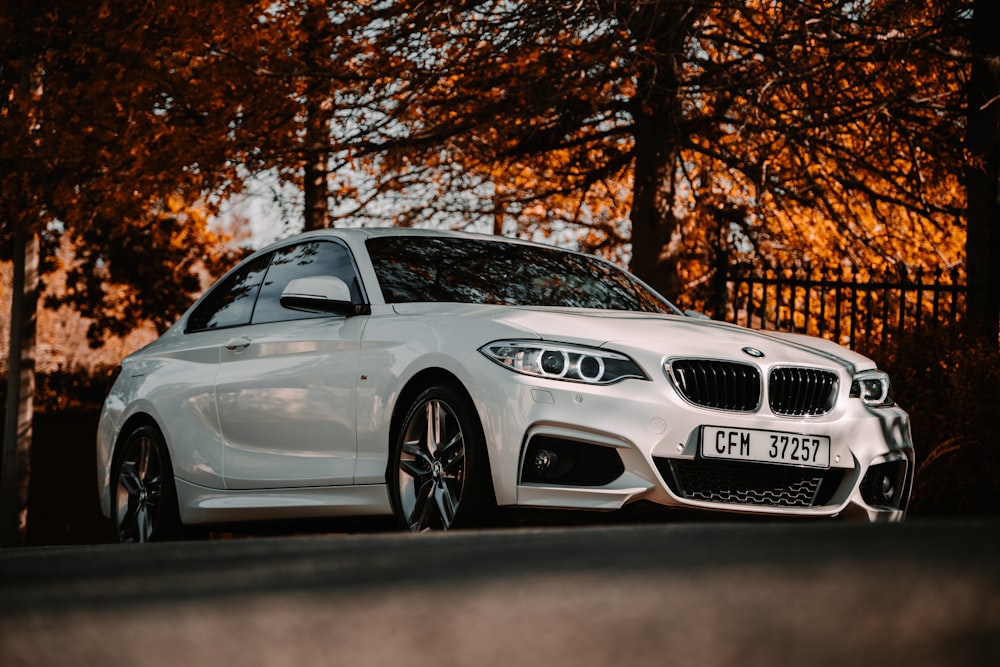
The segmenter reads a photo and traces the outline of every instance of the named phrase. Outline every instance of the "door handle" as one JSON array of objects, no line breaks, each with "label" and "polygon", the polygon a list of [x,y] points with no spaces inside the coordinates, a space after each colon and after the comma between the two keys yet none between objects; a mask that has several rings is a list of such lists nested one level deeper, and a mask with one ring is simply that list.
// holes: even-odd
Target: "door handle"
[{"label": "door handle", "polygon": [[237,336],[226,341],[224,345],[226,349],[235,352],[240,352],[250,345],[252,340],[245,336]]}]

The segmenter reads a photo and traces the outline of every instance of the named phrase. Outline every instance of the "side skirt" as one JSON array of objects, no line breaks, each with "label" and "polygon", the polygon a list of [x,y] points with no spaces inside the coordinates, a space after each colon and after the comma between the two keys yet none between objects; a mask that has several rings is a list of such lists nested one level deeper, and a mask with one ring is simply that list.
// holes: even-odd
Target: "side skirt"
[{"label": "side skirt", "polygon": [[387,515],[392,514],[387,487],[383,484],[352,486],[298,488],[294,489],[232,490],[211,489],[177,479],[176,486],[181,520],[186,525],[264,520],[299,519],[354,516]]}]

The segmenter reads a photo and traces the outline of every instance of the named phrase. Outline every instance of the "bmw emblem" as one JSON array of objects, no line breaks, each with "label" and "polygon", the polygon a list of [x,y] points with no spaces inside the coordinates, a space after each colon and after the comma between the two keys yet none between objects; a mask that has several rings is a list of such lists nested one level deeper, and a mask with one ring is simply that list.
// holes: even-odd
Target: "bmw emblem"
[{"label": "bmw emblem", "polygon": [[741,351],[747,354],[752,357],[757,358],[762,358],[765,356],[763,352],[756,348],[747,346],[748,347],[743,347]]}]

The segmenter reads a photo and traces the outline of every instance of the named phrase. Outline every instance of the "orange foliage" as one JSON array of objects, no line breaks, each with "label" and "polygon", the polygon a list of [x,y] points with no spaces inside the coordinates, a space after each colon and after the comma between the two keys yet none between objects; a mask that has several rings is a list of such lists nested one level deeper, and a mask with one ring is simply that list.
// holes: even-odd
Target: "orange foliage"
[{"label": "orange foliage", "polygon": [[[955,265],[963,260],[962,92],[968,66],[960,59],[964,16],[952,0],[669,2],[430,3],[406,0],[385,3],[308,0],[179,0],[95,11],[63,3],[46,13],[29,9],[0,18],[0,35],[17,45],[11,67],[4,68],[3,161],[22,166],[2,171],[4,223],[19,217],[39,230],[54,220],[89,250],[80,258],[93,268],[129,261],[119,247],[138,236],[196,278],[200,273],[180,247],[208,248],[215,241],[204,224],[176,215],[171,200],[214,203],[239,189],[245,176],[267,172],[306,191],[306,208],[329,207],[319,224],[447,225],[558,239],[630,264],[665,292],[704,291],[720,258],[741,257],[780,268],[845,262],[864,267]],[[154,291],[169,289],[152,275],[120,272],[106,284],[147,283],[121,296],[135,318]],[[24,90],[22,72],[45,85]],[[97,310],[111,305],[102,297],[87,300]],[[111,313],[108,321],[124,327],[128,318]]]}]

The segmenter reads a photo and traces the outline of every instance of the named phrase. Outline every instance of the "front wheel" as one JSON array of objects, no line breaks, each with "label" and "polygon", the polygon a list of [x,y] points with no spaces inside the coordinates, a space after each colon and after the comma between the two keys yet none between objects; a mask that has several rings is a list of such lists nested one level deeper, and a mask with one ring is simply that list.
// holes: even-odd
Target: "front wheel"
[{"label": "front wheel", "polygon": [[463,394],[448,385],[437,385],[422,391],[411,403],[396,433],[388,474],[391,500],[394,513],[402,528],[415,532],[469,527],[482,523],[496,506],[482,430],[471,401]]},{"label": "front wheel", "polygon": [[154,426],[142,425],[132,431],[117,450],[112,468],[112,519],[115,539],[120,542],[145,542],[158,541],[175,537],[180,527],[177,502],[172,470],[163,437]]}]

